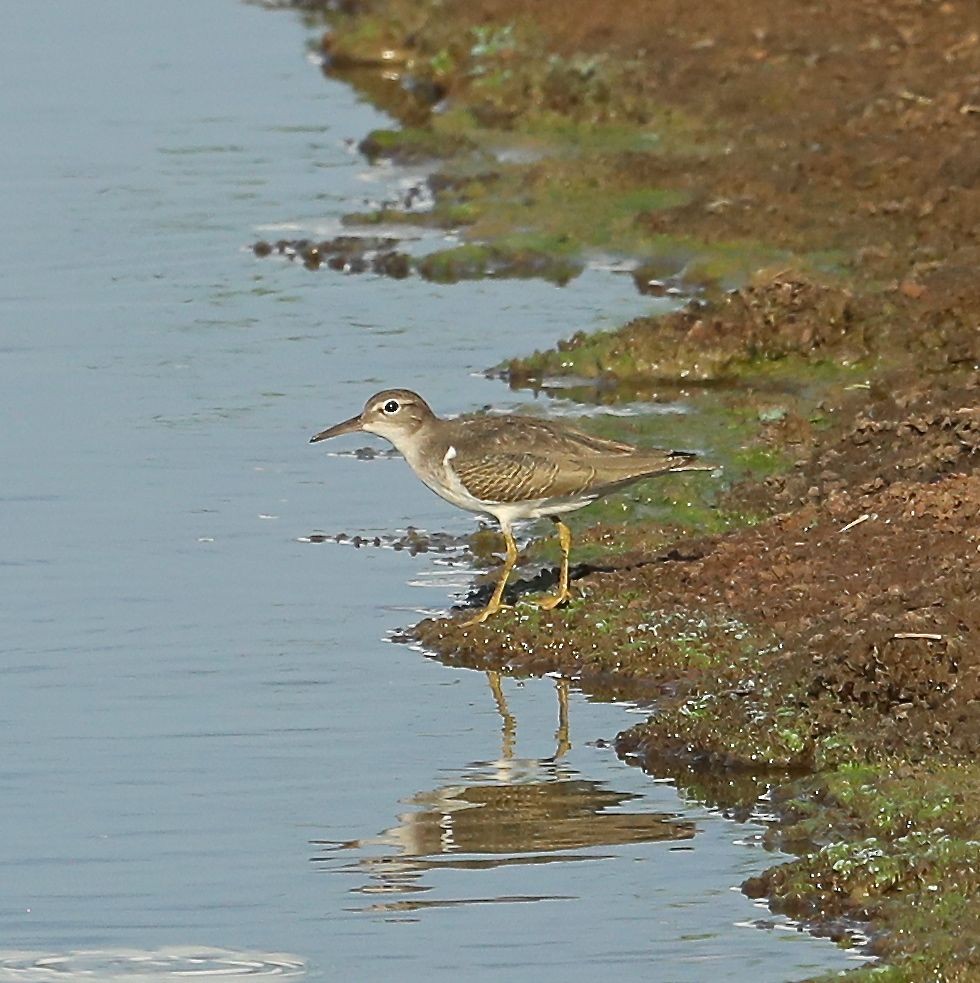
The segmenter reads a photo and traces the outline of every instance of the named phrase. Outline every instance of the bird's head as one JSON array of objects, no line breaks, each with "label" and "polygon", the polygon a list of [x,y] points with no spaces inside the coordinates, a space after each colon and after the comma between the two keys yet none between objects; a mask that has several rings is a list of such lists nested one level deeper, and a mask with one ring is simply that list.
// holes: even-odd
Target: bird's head
[{"label": "bird's head", "polygon": [[369,398],[360,414],[326,429],[309,438],[311,443],[354,432],[367,432],[386,438],[399,450],[406,443],[410,443],[420,430],[436,417],[422,397],[408,389],[388,389],[380,392]]}]

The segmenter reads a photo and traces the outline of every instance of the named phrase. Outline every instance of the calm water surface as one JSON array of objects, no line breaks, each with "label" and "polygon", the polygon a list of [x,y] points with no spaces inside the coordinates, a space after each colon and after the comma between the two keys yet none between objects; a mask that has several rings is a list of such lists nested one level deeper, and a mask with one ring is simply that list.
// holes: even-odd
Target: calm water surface
[{"label": "calm water surface", "polygon": [[606,741],[631,720],[629,708],[593,704],[547,680],[491,687],[483,674],[444,668],[385,635],[452,600],[453,589],[431,556],[303,542],[312,532],[392,533],[409,525],[461,534],[473,523],[421,488],[401,460],[329,456],[305,443],[312,432],[349,415],[381,385],[413,385],[446,413],[519,399],[474,373],[510,354],[650,308],[620,277],[594,270],[563,290],[535,282],[446,286],[341,275],[253,257],[245,247],[258,236],[331,233],[343,211],[389,195],[413,175],[365,165],[344,143],[386,120],[308,62],[298,19],[227,0],[172,4],[146,0],[7,0],[0,43],[3,109],[0,364],[3,410],[0,498],[0,801],[0,979],[168,979],[174,974],[365,979],[594,979],[608,971],[622,979],[778,981],[849,963],[835,948],[784,927],[763,931],[751,923],[763,915],[735,887],[773,860],[751,843],[758,830],[681,801],[672,788],[618,762]]}]

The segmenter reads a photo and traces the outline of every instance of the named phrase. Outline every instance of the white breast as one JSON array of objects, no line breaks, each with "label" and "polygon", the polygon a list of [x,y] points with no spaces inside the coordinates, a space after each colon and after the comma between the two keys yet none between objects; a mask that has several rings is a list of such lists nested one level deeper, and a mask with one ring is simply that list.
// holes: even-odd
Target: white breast
[{"label": "white breast", "polygon": [[442,497],[458,507],[472,511],[493,514],[492,509],[469,493],[453,468],[451,463],[457,454],[455,447],[450,445],[442,461],[441,478],[444,483],[444,487],[438,487],[426,480],[426,484]]},{"label": "white breast", "polygon": [[407,462],[421,481],[434,492],[445,500],[462,509],[485,514],[493,514],[487,506],[468,492],[453,469],[451,463],[456,454],[456,450],[453,446],[449,447],[438,469],[427,467],[417,446],[413,443],[406,443],[398,448],[403,454]]}]

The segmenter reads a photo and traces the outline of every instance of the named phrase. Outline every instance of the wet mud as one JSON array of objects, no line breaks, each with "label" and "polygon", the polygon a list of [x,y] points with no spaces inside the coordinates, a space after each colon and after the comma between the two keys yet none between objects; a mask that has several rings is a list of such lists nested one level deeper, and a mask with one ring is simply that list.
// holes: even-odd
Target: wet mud
[{"label": "wet mud", "polygon": [[[680,289],[697,298],[668,316],[640,318],[614,331],[570,336],[545,352],[517,353],[499,370],[514,388],[589,394],[598,402],[653,398],[670,386],[737,394],[743,453],[759,466],[729,471],[698,522],[665,522],[640,510],[575,532],[586,547],[603,547],[574,569],[572,603],[547,613],[522,604],[482,626],[462,628],[457,616],[421,622],[410,636],[446,662],[520,674],[558,672],[598,695],[655,699],[656,713],[618,738],[619,752],[705,801],[744,815],[764,792],[775,817],[768,840],[799,855],[743,886],[746,892],[846,943],[850,923],[866,924],[881,966],[854,971],[853,978],[966,981],[980,978],[980,768],[980,162],[980,22],[969,0],[903,0],[787,5],[770,0],[702,5],[624,0],[613,7],[579,0],[553,5],[491,0],[430,5],[398,0],[301,5],[319,33],[325,70],[348,78],[415,131],[401,138],[376,134],[364,152],[397,160],[435,159],[430,223],[462,232],[472,265],[510,244],[573,269],[593,254],[614,255],[632,265],[637,289],[657,295]],[[551,563],[539,574],[524,573],[511,599],[554,585]],[[498,544],[488,531],[476,553],[488,561]]]},{"label": "wet mud", "polygon": [[332,533],[313,532],[301,538],[300,542],[316,544],[327,542],[348,545],[356,549],[370,547],[391,549],[395,551],[404,551],[413,556],[428,553],[464,553],[469,556],[469,537],[456,536],[445,532],[420,530],[409,526],[405,531],[399,534],[389,534],[370,536],[357,533],[340,532]]},{"label": "wet mud", "polygon": [[259,239],[250,247],[257,258],[282,257],[290,261],[300,261],[308,270],[316,270],[323,267],[349,274],[372,272],[399,279],[409,276],[411,271],[411,258],[394,248],[400,240],[392,237],[350,236],[336,236],[330,240],[292,239],[280,239],[274,242]]},{"label": "wet mud", "polygon": [[583,264],[542,250],[513,244],[475,245],[466,244],[416,257],[394,248],[398,239],[351,235],[318,241],[307,239],[280,239],[273,243],[261,239],[252,245],[252,251],[259,258],[277,256],[302,263],[308,270],[318,270],[322,267],[348,274],[370,273],[400,280],[415,274],[428,281],[446,283],[489,278],[541,278],[563,286],[582,272]]}]

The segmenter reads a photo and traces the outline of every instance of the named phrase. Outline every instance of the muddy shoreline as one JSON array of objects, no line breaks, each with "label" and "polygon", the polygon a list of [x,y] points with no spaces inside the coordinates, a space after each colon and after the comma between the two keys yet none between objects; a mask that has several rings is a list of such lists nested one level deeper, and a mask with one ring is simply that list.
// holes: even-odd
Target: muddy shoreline
[{"label": "muddy shoreline", "polygon": [[[340,75],[403,122],[403,129],[371,134],[361,148],[373,158],[433,162],[430,210],[389,205],[351,218],[352,225],[424,223],[463,232],[459,250],[372,267],[389,275],[574,277],[591,256],[610,254],[633,261],[637,289],[656,294],[680,287],[697,299],[669,316],[642,318],[607,333],[567,337],[548,352],[520,353],[499,369],[515,388],[545,389],[559,379],[597,402],[655,398],[678,387],[738,423],[738,450],[721,489],[664,523],[626,504],[576,529],[585,547],[570,606],[547,614],[522,608],[471,630],[448,618],[420,623],[411,636],[447,662],[523,674],[559,671],[596,694],[657,698],[658,714],[618,738],[618,749],[706,801],[744,812],[767,788],[777,816],[769,839],[799,857],[744,885],[744,890],[847,944],[849,923],[868,925],[881,964],[849,975],[888,980],[971,980],[980,974],[980,602],[980,25],[968,0],[896,0],[865,6],[837,0],[788,9],[774,0],[698,5],[624,0],[613,8],[579,0],[553,5],[501,0],[434,4],[394,0],[303,1],[304,9],[326,71]],[[315,271],[322,260],[303,243],[287,245]],[[498,544],[488,533],[472,545],[486,560]],[[700,495],[682,486],[670,493],[678,504]],[[519,590],[546,585],[547,572]]]}]

